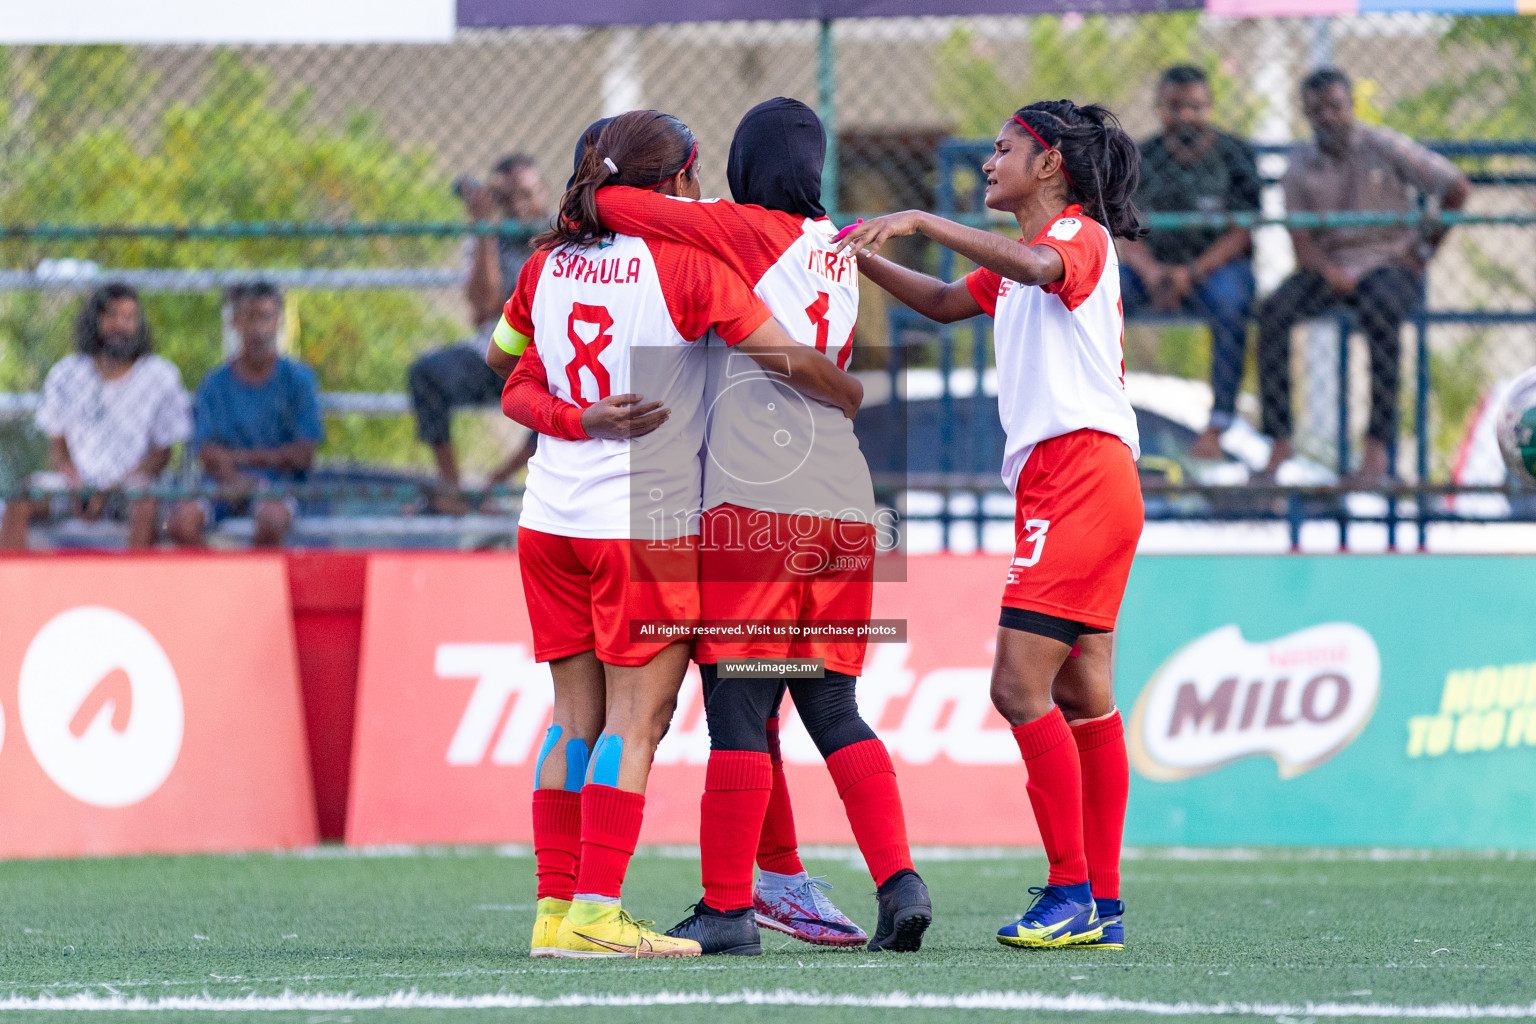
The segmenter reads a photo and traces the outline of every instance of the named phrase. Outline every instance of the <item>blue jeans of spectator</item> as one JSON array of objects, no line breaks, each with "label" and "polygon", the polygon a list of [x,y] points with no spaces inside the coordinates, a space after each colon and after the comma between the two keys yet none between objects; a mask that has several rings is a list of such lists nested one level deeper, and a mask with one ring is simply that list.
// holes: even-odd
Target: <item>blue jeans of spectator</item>
[{"label": "blue jeans of spectator", "polygon": [[426,353],[412,363],[408,371],[408,387],[420,439],[426,444],[435,446],[450,442],[451,415],[454,409],[466,406],[484,405],[499,402],[503,383],[498,374],[486,365],[483,346],[473,342],[462,342]]},{"label": "blue jeans of spectator", "polygon": [[[1222,431],[1234,421],[1237,395],[1244,368],[1248,319],[1255,292],[1255,279],[1247,257],[1222,265],[1196,286],[1193,293],[1185,299],[1179,312],[1207,321],[1213,340],[1211,376],[1213,399],[1210,426]],[[1151,297],[1138,274],[1123,263],[1120,268],[1123,311],[1128,318],[1145,311],[1152,306]]]}]

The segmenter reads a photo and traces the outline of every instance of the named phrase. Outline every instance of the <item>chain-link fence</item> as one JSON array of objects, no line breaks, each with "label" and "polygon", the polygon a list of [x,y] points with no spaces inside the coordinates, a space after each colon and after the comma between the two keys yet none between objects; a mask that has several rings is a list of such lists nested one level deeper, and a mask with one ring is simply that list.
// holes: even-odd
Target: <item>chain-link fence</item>
[{"label": "chain-link fence", "polygon": [[[474,336],[477,314],[463,292],[471,246],[455,178],[485,178],[503,155],[525,154],[550,194],[565,181],[576,134],[598,116],[645,105],[676,113],[698,133],[705,194],[726,194],[725,160],[734,124],[751,104],[779,94],[805,99],[836,129],[827,178],[838,218],[916,206],[993,224],[976,199],[977,169],[1000,122],[1024,101],[1063,96],[1108,104],[1144,146],[1144,180],[1155,233],[1123,261],[1139,278],[1127,286],[1129,386],[1149,441],[1143,472],[1165,485],[1268,483],[1269,435],[1286,434],[1296,454],[1276,483],[1328,487],[1344,478],[1442,485],[1504,482],[1478,431],[1479,414],[1501,383],[1536,360],[1536,19],[1405,14],[1323,19],[1234,20],[1192,13],[685,24],[633,28],[461,31],[450,45],[10,47],[0,52],[0,483],[15,487],[47,460],[32,418],[46,373],[72,348],[71,321],[88,287],[125,276],[139,287],[157,347],[192,390],[232,351],[224,285],[260,276],[284,283],[288,351],[315,368],[328,413],[319,464],[404,482],[433,475],[435,451],[419,441],[406,398],[408,369],[421,354]],[[912,467],[942,479],[995,474],[994,433],[957,440],[956,406],[991,403],[984,329],[937,329],[866,286],[857,341],[871,351],[901,348],[909,395],[928,387],[948,419],[931,463]],[[1296,171],[1290,145],[1313,140],[1299,84],[1324,64],[1348,72],[1357,123],[1432,142],[1450,163],[1435,166],[1381,144],[1367,168]],[[1352,266],[1357,288],[1303,279],[1284,219],[1365,210],[1316,235],[1392,255]],[[489,413],[455,424],[464,479],[477,483],[521,443]],[[1199,72],[1217,137],[1178,128],[1163,74],[1177,64]],[[1431,255],[1449,166],[1472,183],[1458,221]],[[907,264],[954,275],[968,268],[921,243],[905,239],[891,254]],[[1237,222],[1252,232],[1203,262]],[[1384,206],[1397,172],[1414,188]],[[1203,437],[1214,408],[1221,428],[1220,442]]]}]

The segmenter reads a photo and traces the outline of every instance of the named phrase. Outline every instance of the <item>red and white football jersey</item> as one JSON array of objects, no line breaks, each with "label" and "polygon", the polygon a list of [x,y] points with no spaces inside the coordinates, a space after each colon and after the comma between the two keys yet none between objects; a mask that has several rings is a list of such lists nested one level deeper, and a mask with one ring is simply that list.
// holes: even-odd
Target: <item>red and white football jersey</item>
[{"label": "red and white football jersey", "polygon": [[1074,204],[1068,207],[1027,244],[1051,246],[1060,256],[1066,269],[1063,280],[1039,287],[1025,286],[980,267],[965,277],[968,289],[986,313],[993,316],[1000,417],[1007,435],[1002,476],[1011,491],[1036,443],[1086,428],[1118,436],[1139,459],[1139,435],[1134,412],[1125,394],[1123,342],[1124,326],[1117,255],[1108,230]]},{"label": "red and white football jersey", "polygon": [[767,321],[771,313],[736,274],[712,255],[689,246],[620,235],[608,243],[536,253],[525,265],[503,315],[511,329],[537,343],[525,353],[539,359],[552,396],[583,408],[611,395],[636,392],[671,409],[670,420],[651,433],[633,441],[542,439],[529,468],[520,523],[541,532],[568,537],[662,539],[697,534],[701,492],[699,453],[705,432],[705,352],[692,344],[713,330],[728,344],[739,342]]},{"label": "red and white football jersey", "polygon": [[[745,508],[871,522],[874,514],[873,484],[851,423],[840,410],[802,396],[746,355],[736,353],[710,360],[706,402],[709,407],[703,485],[704,509],[730,504]],[[840,369],[848,366],[858,312],[859,276],[855,259],[834,253],[832,222],[754,206],[713,200],[695,201],[627,187],[609,187],[596,193],[602,221],[615,230],[685,243],[715,254],[749,283],[790,337],[827,355]]]}]

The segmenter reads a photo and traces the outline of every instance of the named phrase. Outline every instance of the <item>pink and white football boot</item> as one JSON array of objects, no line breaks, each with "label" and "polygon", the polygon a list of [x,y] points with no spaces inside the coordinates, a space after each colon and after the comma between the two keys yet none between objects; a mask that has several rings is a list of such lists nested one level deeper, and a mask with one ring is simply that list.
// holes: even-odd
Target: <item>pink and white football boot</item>
[{"label": "pink and white football boot", "polygon": [[804,871],[791,876],[761,870],[754,892],[754,908],[758,925],[781,932],[807,943],[841,947],[862,947],[867,941],[867,934],[843,914],[824,893],[832,887],[822,876],[810,877]]}]

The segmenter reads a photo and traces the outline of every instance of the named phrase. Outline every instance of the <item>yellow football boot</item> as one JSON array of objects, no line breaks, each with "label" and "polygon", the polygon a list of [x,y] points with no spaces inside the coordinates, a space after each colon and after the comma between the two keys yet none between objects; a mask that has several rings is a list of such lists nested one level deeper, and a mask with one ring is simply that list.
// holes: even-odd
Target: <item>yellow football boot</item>
[{"label": "yellow football boot", "polygon": [[556,941],[560,925],[566,916],[570,906],[570,901],[551,897],[547,897],[537,900],[537,917],[533,929],[530,956],[535,957],[551,957],[559,955],[556,950]]},{"label": "yellow football boot", "polygon": [[646,927],[650,922],[636,921],[618,905],[575,900],[571,904],[557,931],[552,956],[571,958],[620,958],[701,956],[703,948],[694,940],[673,938]]}]

